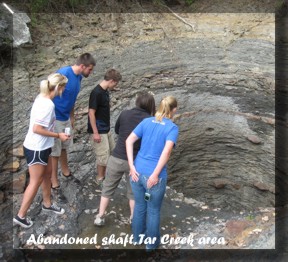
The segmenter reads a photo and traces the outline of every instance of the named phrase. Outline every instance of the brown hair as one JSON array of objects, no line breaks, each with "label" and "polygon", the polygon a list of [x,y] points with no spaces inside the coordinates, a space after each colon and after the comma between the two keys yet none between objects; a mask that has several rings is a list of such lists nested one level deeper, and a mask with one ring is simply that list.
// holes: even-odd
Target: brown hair
[{"label": "brown hair", "polygon": [[155,112],[155,100],[152,94],[151,94],[147,92],[141,92],[137,94],[137,97],[135,103],[136,107],[142,108],[143,109],[148,112],[151,116],[154,116]]},{"label": "brown hair", "polygon": [[115,82],[119,82],[122,78],[121,74],[116,70],[114,69],[110,69],[105,73],[104,80],[108,81],[110,80],[114,80]]},{"label": "brown hair", "polygon": [[78,65],[78,66],[82,64],[87,67],[87,66],[91,65],[95,66],[96,64],[96,62],[92,55],[89,53],[86,53],[82,54],[78,57],[76,61],[76,65]]},{"label": "brown hair", "polygon": [[172,110],[177,107],[177,99],[172,96],[168,96],[164,98],[163,98],[155,115],[157,121],[162,121],[163,117],[171,118],[172,117],[171,114]]}]

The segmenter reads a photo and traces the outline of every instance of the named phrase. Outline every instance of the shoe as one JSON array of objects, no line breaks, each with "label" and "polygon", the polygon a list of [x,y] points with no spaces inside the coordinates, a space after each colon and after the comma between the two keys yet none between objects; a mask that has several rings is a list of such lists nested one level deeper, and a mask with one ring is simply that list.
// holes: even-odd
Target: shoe
[{"label": "shoe", "polygon": [[51,189],[56,190],[58,190],[62,187],[59,185],[55,187],[54,188],[51,184]]},{"label": "shoe", "polygon": [[30,228],[33,224],[33,223],[29,217],[24,218],[22,219],[17,215],[14,219],[13,217],[13,221],[14,223],[19,225],[23,227],[24,228]]},{"label": "shoe", "polygon": [[72,177],[73,176],[71,172],[70,171],[69,175],[64,175],[64,173],[61,173],[63,177],[68,178]]},{"label": "shoe", "polygon": [[74,177],[71,172],[70,172],[68,176],[64,175],[64,173],[62,173],[62,176],[68,179],[74,180],[72,181],[79,185],[81,184],[80,180]]},{"label": "shoe", "polygon": [[51,211],[57,214],[64,214],[65,212],[65,210],[63,208],[59,207],[54,203],[55,204],[53,204],[49,207],[48,208],[43,205],[42,206],[42,210],[47,211]]},{"label": "shoe", "polygon": [[94,225],[98,226],[102,226],[105,225],[105,219],[102,215],[102,217],[100,217],[99,213],[98,216],[97,214],[94,221]]}]

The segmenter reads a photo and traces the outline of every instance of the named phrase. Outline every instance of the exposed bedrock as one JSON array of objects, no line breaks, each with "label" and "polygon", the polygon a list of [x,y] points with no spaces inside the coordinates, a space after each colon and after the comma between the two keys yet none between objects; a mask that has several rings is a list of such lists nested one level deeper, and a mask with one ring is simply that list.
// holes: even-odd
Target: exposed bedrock
[{"label": "exposed bedrock", "polygon": [[[31,34],[38,46],[19,49],[16,53],[13,80],[13,118],[14,132],[13,143],[15,148],[21,146],[28,127],[29,114],[33,100],[38,91],[38,82],[62,65],[71,63],[77,54],[86,51],[93,53],[97,60],[96,73],[84,80],[76,107],[77,116],[75,145],[70,154],[70,165],[75,174],[80,178],[95,172],[94,158],[86,130],[88,101],[91,90],[102,77],[107,68],[112,67],[119,69],[123,76],[119,91],[111,93],[112,131],[116,120],[121,111],[133,106],[136,93],[143,89],[154,93],[157,103],[166,95],[174,95],[178,100],[179,107],[175,120],[180,129],[179,140],[172,154],[169,164],[169,180],[168,185],[185,195],[212,206],[233,209],[252,209],[258,206],[273,206],[275,198],[275,124],[274,117],[275,53],[273,19],[270,15],[247,14],[247,18],[230,15],[230,27],[218,13],[213,19],[212,14],[203,15],[190,14],[190,22],[196,15],[196,33],[175,18],[164,19],[165,14],[149,15],[149,20],[142,14],[131,16],[100,17],[92,14],[84,24],[80,16],[70,15],[73,28],[59,23],[53,39],[48,37],[45,30],[37,35]],[[25,160],[14,155],[14,159],[20,166],[14,170],[15,177],[22,175],[26,168]],[[111,19],[116,22],[108,24]],[[87,35],[83,36],[84,28]]]},{"label": "exposed bedrock", "polygon": [[169,163],[169,185],[186,195],[214,206],[228,207],[232,209],[249,208],[274,205],[275,182],[274,159],[274,68],[273,55],[274,45],[266,41],[244,40],[239,39],[225,49],[216,42],[200,39],[192,40],[178,39],[169,43],[173,48],[173,52],[164,48],[161,43],[149,43],[129,49],[129,53],[121,54],[119,66],[124,69],[127,76],[125,84],[130,89],[121,91],[122,96],[115,93],[114,98],[115,102],[113,116],[117,117],[121,110],[134,103],[130,101],[134,90],[143,89],[152,91],[158,103],[164,95],[173,95],[177,98],[179,106],[175,122],[179,125],[180,131],[179,140]]}]

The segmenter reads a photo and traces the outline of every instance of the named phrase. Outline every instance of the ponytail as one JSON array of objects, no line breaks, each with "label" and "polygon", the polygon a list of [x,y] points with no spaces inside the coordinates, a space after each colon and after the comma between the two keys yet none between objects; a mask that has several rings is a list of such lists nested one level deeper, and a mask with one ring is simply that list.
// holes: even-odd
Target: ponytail
[{"label": "ponytail", "polygon": [[44,95],[48,95],[50,93],[49,86],[49,81],[47,80],[42,80],[40,83],[40,93]]},{"label": "ponytail", "polygon": [[58,94],[58,87],[61,86],[65,86],[68,81],[67,77],[59,73],[53,73],[55,74],[50,74],[46,80],[42,80],[40,83],[40,94],[47,95],[48,95],[53,91],[55,90],[55,93]]},{"label": "ponytail", "polygon": [[163,98],[161,102],[160,103],[158,110],[157,110],[155,115],[156,121],[162,122],[163,117],[170,118],[172,117],[171,113],[173,110],[173,109],[177,107],[177,100],[172,96],[168,96],[164,98]]}]

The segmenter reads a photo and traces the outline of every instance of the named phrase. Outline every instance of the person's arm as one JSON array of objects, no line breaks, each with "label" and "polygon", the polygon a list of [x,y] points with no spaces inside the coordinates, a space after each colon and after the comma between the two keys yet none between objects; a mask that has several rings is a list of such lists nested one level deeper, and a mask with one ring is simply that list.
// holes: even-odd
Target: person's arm
[{"label": "person's arm", "polygon": [[139,174],[138,174],[134,165],[133,156],[133,146],[135,142],[139,139],[133,131],[128,137],[126,140],[126,150],[130,172],[129,174],[134,182],[138,181],[138,178]]},{"label": "person's arm", "polygon": [[96,119],[95,115],[96,111],[95,109],[89,108],[88,115],[90,120],[90,124],[93,131],[93,138],[95,142],[100,143],[101,141],[101,137],[98,132],[98,130],[96,124]]},{"label": "person's arm", "polygon": [[159,159],[156,167],[153,172],[149,178],[147,182],[147,188],[150,188],[158,183],[158,177],[163,168],[167,163],[170,157],[174,144],[174,142],[169,140],[167,141],[166,142],[164,148]]},{"label": "person's arm", "polygon": [[65,141],[69,139],[69,135],[68,137],[65,133],[57,133],[50,131],[46,129],[44,128],[46,127],[36,124],[34,124],[33,127],[33,132],[40,135],[45,136],[51,137],[58,138],[62,141]]}]

